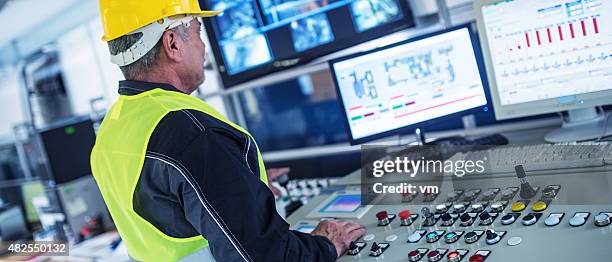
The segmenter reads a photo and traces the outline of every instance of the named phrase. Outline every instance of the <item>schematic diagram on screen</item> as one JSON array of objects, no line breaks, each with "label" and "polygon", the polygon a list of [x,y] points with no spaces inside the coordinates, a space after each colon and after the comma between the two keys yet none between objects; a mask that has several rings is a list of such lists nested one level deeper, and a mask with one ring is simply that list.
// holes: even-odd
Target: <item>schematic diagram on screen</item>
[{"label": "schematic diagram on screen", "polygon": [[375,83],[373,72],[369,70],[363,73],[363,74],[358,76],[358,73],[355,71],[343,77],[342,78],[343,82],[346,81],[352,81],[352,84],[355,96],[360,99],[365,97],[369,97],[370,99],[374,99],[378,98],[378,92]]},{"label": "schematic diagram on screen", "polygon": [[393,87],[401,84],[405,84],[411,81],[427,81],[431,83],[432,87],[441,86],[455,82],[456,77],[454,64],[451,60],[451,53],[454,49],[452,45],[440,47],[435,50],[431,50],[408,56],[396,58],[384,63],[386,76],[388,80],[388,86]]}]

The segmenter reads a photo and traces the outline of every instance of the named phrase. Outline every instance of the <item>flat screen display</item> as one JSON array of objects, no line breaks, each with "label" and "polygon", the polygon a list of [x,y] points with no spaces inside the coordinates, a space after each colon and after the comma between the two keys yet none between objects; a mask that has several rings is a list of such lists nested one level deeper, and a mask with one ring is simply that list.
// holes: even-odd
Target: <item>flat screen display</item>
[{"label": "flat screen display", "polygon": [[462,27],[447,31],[439,32],[425,37],[373,51],[333,61],[331,67],[350,133],[351,142],[380,136],[400,129],[487,105],[487,100],[482,79],[483,73],[473,46],[473,35],[467,27]]},{"label": "flat screen display", "polygon": [[329,202],[330,203],[320,210],[321,213],[349,213],[354,212],[361,207],[361,195],[340,195],[336,197],[336,198]]},{"label": "flat screen display", "polygon": [[200,4],[207,9],[222,11],[218,16],[204,20],[212,47],[224,84],[230,86],[269,73],[307,62],[317,57],[414,25],[407,1],[393,0],[233,0],[201,0]]}]

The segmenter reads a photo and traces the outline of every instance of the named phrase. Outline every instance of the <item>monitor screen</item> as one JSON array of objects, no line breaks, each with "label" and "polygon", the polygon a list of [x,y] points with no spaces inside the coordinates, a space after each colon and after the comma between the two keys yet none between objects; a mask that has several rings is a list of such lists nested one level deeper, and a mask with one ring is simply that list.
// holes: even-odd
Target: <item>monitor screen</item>
[{"label": "monitor screen", "polygon": [[577,97],[577,95],[592,94],[612,89],[612,31],[609,25],[612,20],[612,2],[600,0],[555,0],[537,1],[515,0],[513,1],[497,1],[483,5],[480,9],[480,30],[487,47],[485,51],[491,84],[493,99],[498,119],[561,111],[584,106],[593,106],[603,104],[595,102],[596,97]]},{"label": "monitor screen", "polygon": [[354,212],[361,207],[361,195],[339,195],[323,208],[319,211],[322,213],[347,213]]},{"label": "monitor screen", "polygon": [[85,176],[91,175],[90,158],[91,152],[95,143],[96,135],[93,126],[93,122],[88,119],[83,120],[77,119],[65,123],[61,123],[40,133],[41,137],[52,174],[52,178],[56,184],[63,184]]},{"label": "monitor screen", "polygon": [[238,1],[220,0],[199,1],[207,9],[222,11],[218,16],[204,20],[209,38],[225,85],[230,86],[261,75],[306,62],[315,58],[382,35],[413,25],[413,21],[408,7],[405,1],[395,0],[242,0]]},{"label": "monitor screen", "polygon": [[338,91],[339,98],[343,108],[351,142],[357,143],[397,133],[406,128],[432,120],[477,108],[483,108],[487,103],[481,72],[474,48],[473,35],[468,27],[462,26],[380,49],[331,61],[331,67]]}]

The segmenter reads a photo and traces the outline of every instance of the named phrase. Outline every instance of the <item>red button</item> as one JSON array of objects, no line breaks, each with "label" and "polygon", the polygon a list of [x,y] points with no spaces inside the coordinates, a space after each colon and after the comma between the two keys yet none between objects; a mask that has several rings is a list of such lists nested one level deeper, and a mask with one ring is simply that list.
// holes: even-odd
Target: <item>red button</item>
[{"label": "red button", "polygon": [[428,257],[435,257],[439,255],[439,252],[435,250],[433,251],[432,251],[428,253]]},{"label": "red button", "polygon": [[381,211],[377,213],[376,216],[378,219],[379,220],[383,220],[388,218],[388,215],[386,211]]},{"label": "red button", "polygon": [[411,257],[415,256],[420,255],[420,252],[418,250],[414,250],[410,252],[409,251],[408,256]]},{"label": "red button", "polygon": [[484,261],[484,257],[482,255],[476,254],[474,255],[469,258],[469,262],[482,262]]},{"label": "red button", "polygon": [[447,256],[448,259],[451,259],[459,257],[461,255],[458,252],[454,251],[452,252],[450,252]]},{"label": "red button", "polygon": [[400,214],[398,214],[400,218],[401,219],[405,220],[409,218],[411,213],[410,212],[409,210],[405,210],[400,212],[398,213]]}]

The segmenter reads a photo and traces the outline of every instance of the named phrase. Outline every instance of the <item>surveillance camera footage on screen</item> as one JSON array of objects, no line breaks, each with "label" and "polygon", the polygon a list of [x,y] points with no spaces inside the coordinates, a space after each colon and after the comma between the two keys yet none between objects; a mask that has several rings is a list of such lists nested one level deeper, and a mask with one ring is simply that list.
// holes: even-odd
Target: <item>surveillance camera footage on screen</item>
[{"label": "surveillance camera footage on screen", "polygon": [[396,0],[244,0],[238,1],[214,0],[204,2],[206,8],[221,11],[219,15],[206,22],[213,28],[208,33],[225,82],[233,83],[243,81],[274,69],[275,67],[288,65],[278,61],[296,59],[305,61],[393,31],[413,25],[407,4]]}]

